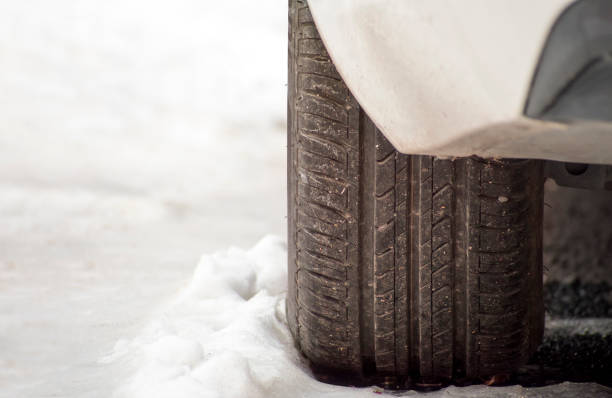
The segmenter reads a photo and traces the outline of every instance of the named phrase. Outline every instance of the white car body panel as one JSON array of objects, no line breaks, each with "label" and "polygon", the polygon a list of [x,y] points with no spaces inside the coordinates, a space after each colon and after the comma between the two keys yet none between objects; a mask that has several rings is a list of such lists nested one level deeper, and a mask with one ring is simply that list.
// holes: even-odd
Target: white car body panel
[{"label": "white car body panel", "polygon": [[[611,144],[612,127],[610,123],[581,122],[570,125],[533,120],[523,116],[525,103],[540,54],[552,25],[572,0],[308,0],[314,20],[331,57],[350,90],[373,121],[400,152],[444,156],[526,157],[592,163],[612,163],[611,145],[601,145],[604,141]],[[576,146],[576,135],[579,131],[581,143]]]}]

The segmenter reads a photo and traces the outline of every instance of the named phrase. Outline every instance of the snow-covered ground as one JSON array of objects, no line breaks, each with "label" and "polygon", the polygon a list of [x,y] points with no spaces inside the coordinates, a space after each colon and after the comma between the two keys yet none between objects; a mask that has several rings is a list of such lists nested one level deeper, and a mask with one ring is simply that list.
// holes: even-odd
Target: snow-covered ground
[{"label": "snow-covered ground", "polygon": [[[24,0],[0,2],[0,312],[0,397],[263,397],[360,397],[380,393],[375,387],[359,390],[326,385],[314,381],[294,349],[284,321],[285,257],[285,153],[286,1],[272,0],[203,1],[199,0]],[[477,386],[466,389],[450,388],[437,395],[455,396],[490,395],[489,388]],[[502,390],[513,396],[539,394],[517,386]]]},{"label": "snow-covered ground", "polygon": [[161,304],[187,282],[201,254],[233,246],[249,248],[267,233],[285,235],[285,161],[286,3],[275,0],[248,1],[148,0],[25,0],[0,2],[0,282],[0,396],[14,398],[41,396],[106,397],[114,387],[115,367],[98,364],[98,359],[110,352],[118,339],[136,334]]}]

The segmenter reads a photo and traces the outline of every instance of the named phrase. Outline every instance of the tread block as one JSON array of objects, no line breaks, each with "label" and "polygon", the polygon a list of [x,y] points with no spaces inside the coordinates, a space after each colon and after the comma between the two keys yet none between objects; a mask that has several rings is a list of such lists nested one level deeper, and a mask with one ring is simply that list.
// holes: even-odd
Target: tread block
[{"label": "tread block", "polygon": [[337,178],[332,178],[325,175],[318,174],[304,169],[298,169],[298,177],[299,181],[305,184],[324,190],[326,190],[332,194],[341,195],[345,193],[349,187],[349,185],[343,181]]},{"label": "tread block", "polygon": [[346,236],[346,220],[342,219],[338,220],[332,220],[328,217],[326,218],[325,211],[332,212],[326,209],[324,210],[319,209],[311,204],[308,206],[302,206],[296,215],[296,228],[302,228],[310,230],[316,233],[337,237],[341,239]]},{"label": "tread block", "polygon": [[392,189],[384,196],[380,198],[375,198],[375,223],[377,227],[381,227],[385,224],[390,223],[394,219],[395,213],[395,209],[394,190]]},{"label": "tread block", "polygon": [[326,278],[320,275],[311,273],[304,269],[302,269],[297,272],[297,278],[299,285],[316,291],[318,291],[323,295],[334,298],[338,300],[345,300],[347,297],[347,290],[345,286],[337,281]]},{"label": "tread block", "polygon": [[299,139],[301,146],[304,151],[315,154],[327,159],[341,163],[347,163],[347,155],[343,147],[333,142],[314,135],[300,134]]},{"label": "tread block", "polygon": [[433,336],[433,343],[434,351],[443,352],[449,351],[452,347],[453,337],[451,328],[447,328],[447,329]]},{"label": "tread block", "polygon": [[375,147],[375,153],[376,161],[379,162],[387,158],[392,154],[395,158],[397,152],[391,143],[385,138],[383,134],[377,131]]},{"label": "tread block", "polygon": [[437,249],[436,249],[432,255],[432,264],[433,264],[432,268],[433,272],[437,272],[440,268],[450,263],[452,259],[452,249],[449,243],[445,243]]},{"label": "tread block", "polygon": [[[376,272],[374,276],[376,291],[376,295],[386,292],[393,292],[394,287],[395,277],[392,266],[387,268],[389,268],[386,272],[381,270],[380,264],[378,256],[375,260],[376,264],[375,268]],[[392,261],[389,265],[393,265]]]},{"label": "tread block", "polygon": [[308,200],[336,211],[341,212],[347,208],[347,194],[337,195],[315,187],[302,183],[298,183],[297,190],[300,197],[308,198]]},{"label": "tread block", "polygon": [[433,226],[431,231],[432,237],[432,245],[434,250],[444,245],[448,244],[451,237],[451,218],[444,218]]},{"label": "tread block", "polygon": [[521,201],[528,200],[527,196],[523,188],[526,183],[527,182],[523,180],[506,184],[483,183],[482,188],[482,193],[487,196],[494,197],[503,197],[510,201],[515,201],[519,202]]},{"label": "tread block", "polygon": [[309,8],[305,6],[306,7],[299,8],[297,11],[298,16],[297,21],[298,26],[302,29],[303,29],[304,25],[307,24],[314,24],[314,20],[311,13]]},{"label": "tread block", "polygon": [[507,252],[500,252],[480,253],[479,255],[480,271],[486,270],[492,272],[506,272],[515,268],[517,264],[525,259],[525,253],[519,249]]},{"label": "tread block", "polygon": [[302,95],[297,99],[296,106],[299,111],[325,117],[339,123],[346,123],[348,117],[347,112],[347,108],[323,98],[306,92],[302,92]]},{"label": "tread block", "polygon": [[301,73],[321,74],[320,75],[338,80],[342,79],[333,63],[330,61],[325,59],[315,58],[308,56],[301,56],[298,60],[298,66]]},{"label": "tread block", "polygon": [[308,333],[303,333],[301,337],[308,334],[314,334],[319,336],[330,344],[337,342],[347,342],[348,340],[347,330],[340,323],[334,322],[316,315],[308,311],[299,311],[298,315],[298,319],[301,328],[311,331]]},{"label": "tread block", "polygon": [[309,289],[299,289],[297,299],[299,304],[301,304],[302,308],[308,308],[310,312],[328,320],[335,321],[346,320],[346,308],[345,304],[335,299],[318,294]]},{"label": "tread block", "polygon": [[307,270],[313,273],[321,275],[341,282],[346,280],[346,268],[343,266],[339,266],[337,262],[333,262],[329,260],[314,255],[306,251],[300,250],[297,255],[297,260],[298,270],[303,269]]},{"label": "tread block", "polygon": [[480,295],[479,300],[479,311],[483,314],[497,315],[507,313],[519,311],[522,306],[521,299],[526,293],[520,289],[516,289],[515,291],[502,295]]},{"label": "tread block", "polygon": [[447,159],[435,159],[433,162],[433,191],[437,192],[447,185],[450,185],[451,181],[454,171],[454,165],[452,161]]},{"label": "tread block", "polygon": [[524,331],[520,329],[502,335],[488,336],[478,336],[479,346],[483,348],[490,349],[509,351],[518,351],[520,345],[524,343],[526,337]]},{"label": "tread block", "polygon": [[480,332],[484,334],[489,334],[493,335],[498,334],[504,334],[514,330],[523,328],[526,322],[526,310],[521,309],[521,311],[507,313],[500,315],[481,314],[479,318],[480,320]]},{"label": "tread block", "polygon": [[507,162],[503,163],[498,163],[488,162],[484,164],[481,170],[481,180],[483,185],[496,184],[508,184],[515,181],[524,182],[529,175],[528,173],[529,169],[529,164],[512,164]]},{"label": "tread block", "polygon": [[298,151],[298,160],[300,167],[307,171],[315,172],[330,176],[336,176],[345,178],[347,172],[345,164],[338,162],[331,161],[319,155],[308,152],[301,148]]},{"label": "tread block", "polygon": [[434,292],[439,290],[445,287],[452,285],[452,277],[450,267],[448,263],[441,268],[435,271],[432,275],[432,288]]},{"label": "tread block", "polygon": [[[376,228],[374,231],[375,246],[375,253],[377,256],[389,251],[389,250],[394,248],[395,238],[395,232],[394,223],[393,221],[388,224],[386,224]],[[391,259],[390,264],[394,265],[393,264],[393,259]]]},{"label": "tread block", "polygon": [[440,189],[433,197],[433,222],[437,222],[444,218],[450,218],[452,215],[452,204],[454,192],[453,187],[449,184]]},{"label": "tread block", "polygon": [[347,103],[350,95],[346,86],[343,82],[335,79],[324,76],[313,74],[305,74],[303,73],[299,75],[298,80],[299,88],[310,94],[320,97],[322,99],[331,101],[340,104],[348,105]]},{"label": "tread block", "polygon": [[434,314],[442,310],[451,308],[451,301],[452,299],[451,294],[451,290],[449,286],[444,286],[444,287],[432,293],[432,310]]},{"label": "tread block", "polygon": [[480,226],[487,227],[510,228],[522,229],[523,230],[527,228],[526,211],[525,212],[519,213],[514,214],[506,216],[501,216],[486,214],[481,214],[481,222]]},{"label": "tread block", "polygon": [[319,39],[320,41],[320,36],[313,22],[312,24],[307,24],[302,26],[302,28],[298,34],[299,38],[310,39]]},{"label": "tread block", "polygon": [[298,51],[301,56],[308,55],[321,57],[319,58],[324,59],[330,58],[323,43],[320,39],[298,39]]},{"label": "tread block", "polygon": [[324,138],[328,138],[340,143],[347,144],[349,139],[349,135],[347,126],[341,123],[316,115],[305,113],[299,113],[297,117],[298,131],[302,134],[307,134],[316,135]]},{"label": "tread block", "polygon": [[499,297],[510,293],[514,293],[514,290],[521,288],[523,286],[524,276],[524,272],[516,271],[516,272],[497,274],[490,273],[480,274],[479,278],[480,280],[480,292],[487,294],[495,294]]},{"label": "tread block", "polygon": [[347,246],[341,241],[334,241],[323,235],[303,229],[299,231],[297,238],[297,248],[303,250],[310,250],[320,254],[325,257],[333,259],[340,262],[345,262],[347,257]]},{"label": "tread block", "polygon": [[508,201],[506,202],[500,201],[499,197],[489,197],[483,196],[480,198],[481,214],[487,214],[497,216],[510,216],[525,213],[529,207],[529,203],[526,201]]},{"label": "tread block", "polygon": [[376,192],[376,196],[380,197],[384,195],[389,191],[395,189],[395,158],[393,153],[384,160],[378,161],[375,170]]},{"label": "tread block", "polygon": [[311,217],[316,218],[322,221],[333,225],[337,224],[341,224],[346,222],[350,215],[351,214],[340,214],[334,210],[318,204],[308,201],[308,198],[302,198],[298,197],[295,203],[299,206],[299,211]]},{"label": "tread block", "polygon": [[518,231],[510,229],[502,230],[495,229],[481,228],[480,233],[480,245],[479,249],[487,252],[504,251],[504,252],[519,248],[519,245],[523,244],[525,237]]},{"label": "tread block", "polygon": [[432,320],[432,329],[437,332],[439,332],[447,329],[452,328],[453,317],[451,311],[442,311],[435,316]]}]

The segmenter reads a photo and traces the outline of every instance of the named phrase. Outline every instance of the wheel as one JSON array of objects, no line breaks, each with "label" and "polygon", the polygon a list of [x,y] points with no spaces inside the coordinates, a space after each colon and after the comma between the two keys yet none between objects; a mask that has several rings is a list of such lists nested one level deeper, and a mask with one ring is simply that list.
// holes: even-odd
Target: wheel
[{"label": "wheel", "polygon": [[289,0],[288,195],[289,286],[287,300],[288,324],[298,346],[318,373],[350,375],[352,383],[372,377],[415,377],[423,382],[439,382],[452,379],[476,379],[514,371],[525,362],[541,340],[543,330],[542,265],[543,163],[534,160],[459,158],[451,160],[425,156],[411,156],[398,153],[366,115],[339,76],[320,39],[305,1]]}]

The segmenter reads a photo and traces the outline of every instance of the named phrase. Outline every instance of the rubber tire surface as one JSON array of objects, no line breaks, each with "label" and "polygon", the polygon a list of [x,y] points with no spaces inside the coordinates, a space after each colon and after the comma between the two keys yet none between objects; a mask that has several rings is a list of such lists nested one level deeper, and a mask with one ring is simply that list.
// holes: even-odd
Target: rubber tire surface
[{"label": "rubber tire surface", "polygon": [[316,370],[351,375],[355,380],[372,376],[413,376],[426,383],[461,378],[475,379],[512,371],[524,364],[541,340],[543,331],[542,256],[543,173],[541,161],[462,158],[447,160],[426,156],[411,156],[398,153],[368,118],[340,78],[319,36],[305,1],[289,0],[288,160],[289,288],[287,300],[288,323],[297,344]]}]

